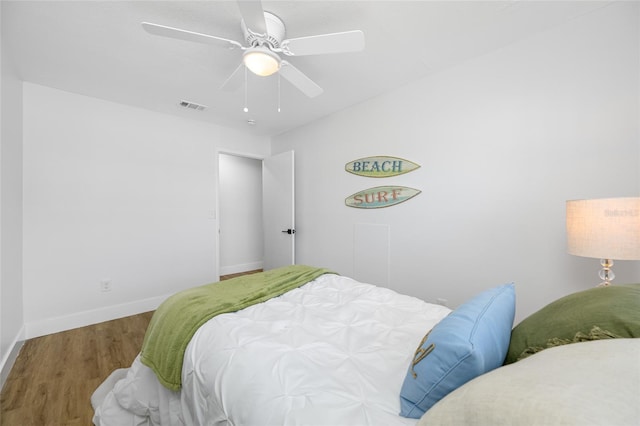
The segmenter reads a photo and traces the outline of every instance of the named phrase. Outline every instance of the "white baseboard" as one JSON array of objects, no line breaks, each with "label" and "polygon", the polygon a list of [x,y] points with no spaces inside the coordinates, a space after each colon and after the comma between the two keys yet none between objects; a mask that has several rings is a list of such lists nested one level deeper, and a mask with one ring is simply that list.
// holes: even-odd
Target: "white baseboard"
[{"label": "white baseboard", "polygon": [[21,349],[24,344],[25,338],[25,330],[23,326],[17,335],[14,339],[10,347],[10,349],[1,360],[0,369],[0,389],[2,389],[17,358]]},{"label": "white baseboard", "polygon": [[263,261],[259,261],[255,262],[248,263],[228,266],[220,266],[220,276],[226,275],[249,271],[257,270],[259,269],[263,269]]},{"label": "white baseboard", "polygon": [[144,299],[119,305],[115,305],[58,317],[50,318],[43,320],[29,322],[25,324],[25,331],[26,339],[28,339],[94,324],[141,313],[155,310],[170,294],[146,299]]}]

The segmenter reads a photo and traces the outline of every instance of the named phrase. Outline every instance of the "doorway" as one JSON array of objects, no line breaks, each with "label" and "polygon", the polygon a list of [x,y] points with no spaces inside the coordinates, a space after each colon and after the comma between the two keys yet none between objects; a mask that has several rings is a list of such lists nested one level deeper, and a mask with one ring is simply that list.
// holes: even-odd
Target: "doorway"
[{"label": "doorway", "polygon": [[218,158],[219,182],[219,250],[219,275],[226,275],[262,269],[264,257],[263,249],[264,245],[262,191],[262,159],[254,158],[228,153],[219,153]]}]

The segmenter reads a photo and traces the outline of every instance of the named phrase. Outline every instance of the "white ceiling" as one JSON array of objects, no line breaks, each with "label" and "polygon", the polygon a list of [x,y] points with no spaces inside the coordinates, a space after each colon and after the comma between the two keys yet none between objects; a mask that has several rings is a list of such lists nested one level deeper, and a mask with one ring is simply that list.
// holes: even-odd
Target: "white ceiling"
[{"label": "white ceiling", "polygon": [[[241,41],[240,14],[235,1],[42,1],[2,0],[2,42],[13,58],[19,75],[23,80],[97,98],[242,129],[262,135],[273,135],[312,121],[428,75],[500,48],[603,6],[610,2],[584,1],[276,1],[263,0],[264,9],[277,15],[285,22],[288,38],[360,29],[365,33],[366,45],[364,52],[286,58],[323,88],[325,93],[315,98],[309,99],[282,78],[280,86],[281,112],[278,113],[278,76],[258,77],[249,73],[247,99],[249,113],[244,113],[245,91],[244,84],[234,91],[219,90],[221,85],[240,63],[241,51],[155,36],[146,33],[139,23],[146,21]],[[209,106],[205,111],[190,110],[178,106],[181,99]],[[255,120],[255,125],[248,125],[248,119]]]}]

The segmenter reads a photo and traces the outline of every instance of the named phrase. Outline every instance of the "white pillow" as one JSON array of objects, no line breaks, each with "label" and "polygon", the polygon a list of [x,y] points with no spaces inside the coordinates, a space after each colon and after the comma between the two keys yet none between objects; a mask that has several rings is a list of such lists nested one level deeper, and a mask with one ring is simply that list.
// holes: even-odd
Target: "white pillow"
[{"label": "white pillow", "polygon": [[497,369],[476,378],[451,393],[435,405],[422,417],[416,426],[460,426],[490,426],[573,425],[578,426],[595,425],[638,426],[640,417],[640,338],[600,340],[561,346],[542,351],[521,361]]}]

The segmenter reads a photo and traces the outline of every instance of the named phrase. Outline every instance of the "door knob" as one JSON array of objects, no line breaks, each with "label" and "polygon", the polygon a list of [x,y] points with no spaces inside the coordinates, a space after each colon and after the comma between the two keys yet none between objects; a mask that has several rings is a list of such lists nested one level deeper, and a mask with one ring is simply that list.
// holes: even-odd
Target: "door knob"
[{"label": "door knob", "polygon": [[295,234],[295,229],[289,229],[281,231],[282,233],[286,233],[292,235],[290,234]]}]

